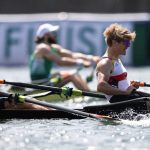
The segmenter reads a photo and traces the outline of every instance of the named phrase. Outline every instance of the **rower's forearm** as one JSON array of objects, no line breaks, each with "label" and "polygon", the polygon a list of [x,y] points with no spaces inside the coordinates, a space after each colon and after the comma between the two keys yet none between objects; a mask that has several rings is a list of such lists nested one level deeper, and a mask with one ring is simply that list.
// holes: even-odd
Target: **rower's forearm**
[{"label": "rower's forearm", "polygon": [[73,56],[73,58],[78,59],[82,59],[86,61],[93,61],[93,56],[91,55],[87,55],[80,53],[74,53]]},{"label": "rower's forearm", "polygon": [[113,87],[106,83],[102,83],[104,84],[99,84],[97,88],[98,92],[102,92],[102,93],[110,95],[127,95],[126,91],[121,90],[115,87]]},{"label": "rower's forearm", "polygon": [[58,65],[65,66],[73,66],[77,65],[77,62],[75,60],[65,57],[64,59],[64,56],[61,60],[60,64]]},{"label": "rower's forearm", "polygon": [[61,51],[59,51],[59,55],[62,57],[66,57],[73,58],[73,55],[71,51],[70,53],[70,51],[65,49],[61,49]]}]

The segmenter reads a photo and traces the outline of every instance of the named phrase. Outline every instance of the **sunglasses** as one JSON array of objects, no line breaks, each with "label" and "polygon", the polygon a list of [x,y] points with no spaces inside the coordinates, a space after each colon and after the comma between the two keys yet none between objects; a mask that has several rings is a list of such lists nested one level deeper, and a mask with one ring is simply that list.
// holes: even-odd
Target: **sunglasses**
[{"label": "sunglasses", "polygon": [[131,44],[130,40],[124,40],[123,42],[126,47],[130,47]]}]

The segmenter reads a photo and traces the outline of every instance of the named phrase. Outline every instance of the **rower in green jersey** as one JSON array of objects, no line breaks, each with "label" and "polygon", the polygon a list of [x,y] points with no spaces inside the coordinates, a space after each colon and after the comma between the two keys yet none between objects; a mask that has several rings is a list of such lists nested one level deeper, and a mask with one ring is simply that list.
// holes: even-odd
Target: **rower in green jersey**
[{"label": "rower in green jersey", "polygon": [[[30,66],[31,70],[31,79],[34,80],[45,79],[49,78],[50,74],[51,71],[53,66],[53,62],[52,61],[45,58],[44,59],[42,58],[38,58],[36,54],[37,53],[33,53],[31,56]],[[52,48],[51,50],[54,51],[52,50],[56,50]]]},{"label": "rower in green jersey", "polygon": [[[65,49],[61,46],[57,44],[57,35],[59,28],[59,26],[48,24],[42,24],[38,29],[36,35],[36,41],[35,39],[36,46],[30,60],[30,76],[33,83],[39,84],[43,84],[48,83],[49,85],[62,86],[63,86],[68,83],[71,82],[75,85],[75,87],[81,90],[85,90],[88,91],[90,90],[88,86],[86,81],[82,79],[82,77],[78,74],[71,71],[61,71],[57,73],[53,74],[51,74],[52,69],[53,67],[53,63],[54,63],[60,66],[65,66],[69,67],[76,66],[81,66],[88,67],[92,65],[93,63],[97,63],[99,61],[99,57],[91,55],[87,55],[80,53],[71,52],[70,50]],[[56,84],[52,84],[55,83],[56,81]]]}]

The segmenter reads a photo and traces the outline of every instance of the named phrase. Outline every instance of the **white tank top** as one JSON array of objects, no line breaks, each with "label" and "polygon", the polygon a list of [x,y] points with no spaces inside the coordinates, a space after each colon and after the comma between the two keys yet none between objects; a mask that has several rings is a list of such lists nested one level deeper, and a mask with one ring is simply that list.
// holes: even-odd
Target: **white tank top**
[{"label": "white tank top", "polygon": [[[112,60],[114,65],[114,68],[109,79],[108,83],[112,86],[119,88],[121,90],[125,91],[129,86],[130,85],[128,80],[127,79],[127,71],[123,65],[120,59],[116,60]],[[109,99],[110,101],[110,98],[114,95],[105,95],[108,101]]]}]

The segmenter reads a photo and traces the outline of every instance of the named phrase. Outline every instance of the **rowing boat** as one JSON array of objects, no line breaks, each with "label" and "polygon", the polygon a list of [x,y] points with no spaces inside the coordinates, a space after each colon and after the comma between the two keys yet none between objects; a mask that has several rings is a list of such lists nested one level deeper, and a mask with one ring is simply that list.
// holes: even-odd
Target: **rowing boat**
[{"label": "rowing boat", "polygon": [[[124,102],[120,102],[109,104],[94,106],[87,106],[82,109],[77,109],[84,112],[85,112],[104,115],[108,115],[114,118],[127,119],[133,119],[139,115],[140,114],[146,114],[150,113],[150,110],[148,110],[146,105],[149,101],[150,103],[150,98],[146,97],[144,98],[129,100]],[[75,114],[73,114],[58,110],[0,110],[0,119],[12,119],[16,118],[17,119],[83,119],[86,117],[82,117]],[[138,118],[139,120],[139,117]]]}]

